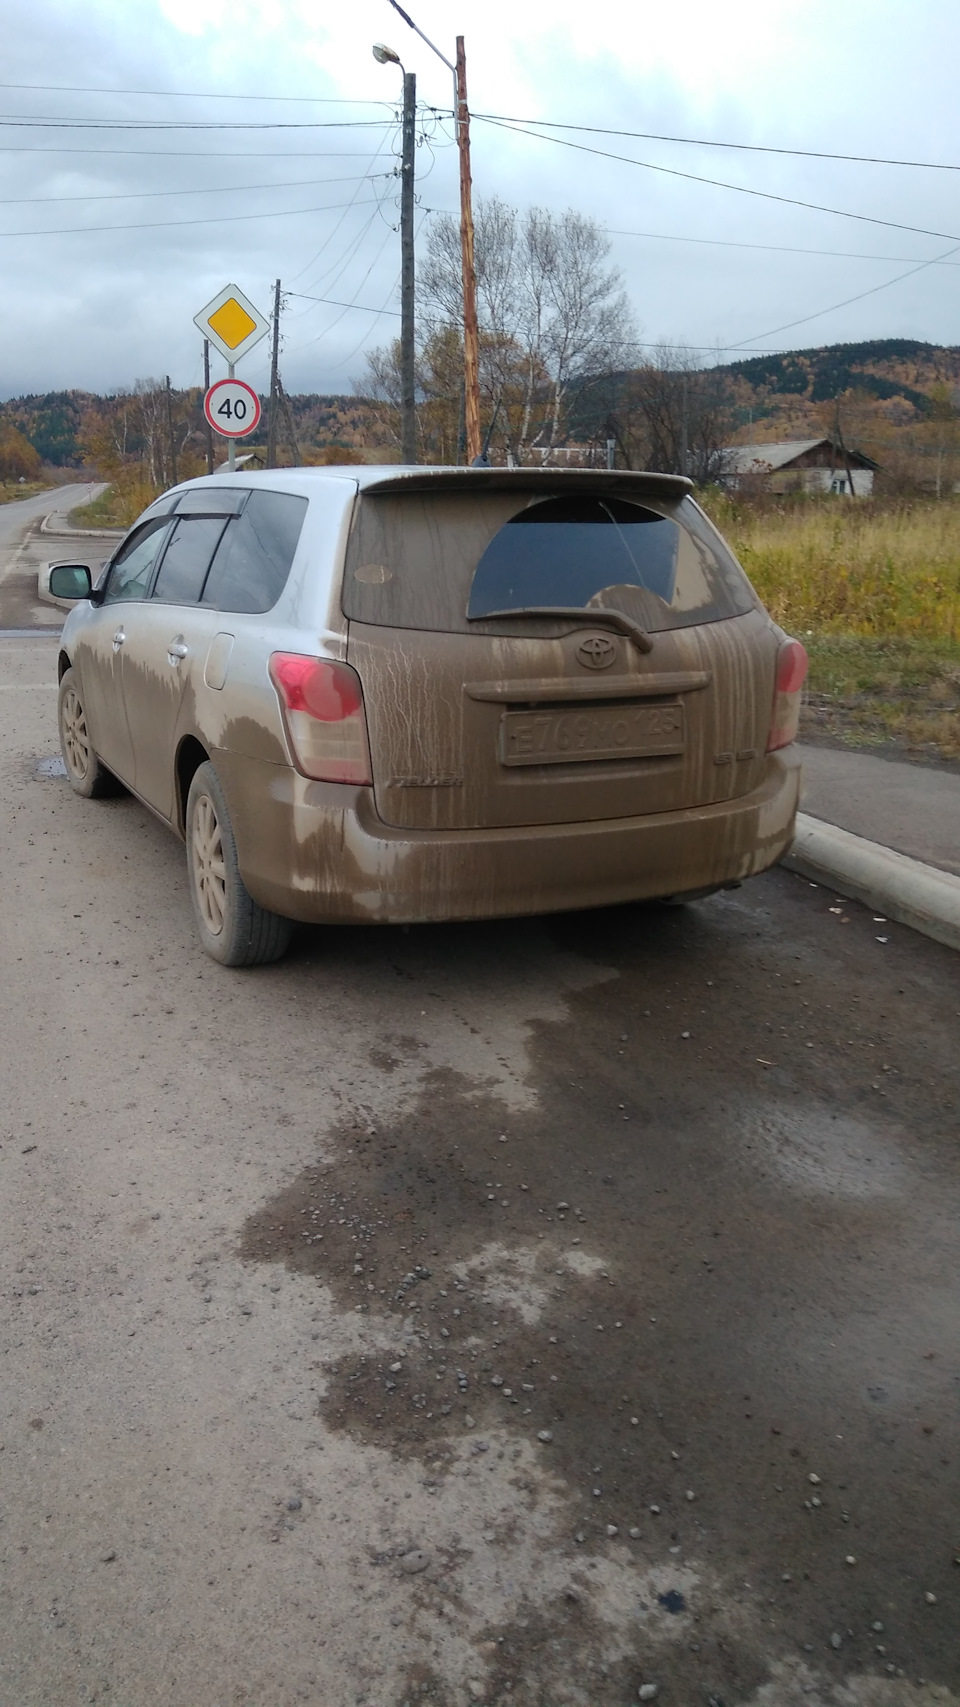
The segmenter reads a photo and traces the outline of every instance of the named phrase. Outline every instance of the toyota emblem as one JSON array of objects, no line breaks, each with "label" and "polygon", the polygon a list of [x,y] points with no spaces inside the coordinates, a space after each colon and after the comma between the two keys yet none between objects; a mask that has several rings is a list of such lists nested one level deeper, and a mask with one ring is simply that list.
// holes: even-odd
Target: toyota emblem
[{"label": "toyota emblem", "polygon": [[576,653],[579,663],[592,670],[602,670],[611,666],[617,655],[617,645],[609,636],[597,634],[586,638],[578,645]]}]

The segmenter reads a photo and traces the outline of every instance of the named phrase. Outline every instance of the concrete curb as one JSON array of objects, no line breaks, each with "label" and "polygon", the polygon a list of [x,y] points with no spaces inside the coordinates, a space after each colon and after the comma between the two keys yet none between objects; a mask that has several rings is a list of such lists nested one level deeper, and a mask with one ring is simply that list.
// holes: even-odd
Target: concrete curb
[{"label": "concrete curb", "polygon": [[797,815],[795,842],[781,864],[883,913],[886,917],[910,927],[954,949],[960,950],[960,878],[825,822],[801,813]]},{"label": "concrete curb", "polygon": [[114,539],[123,537],[125,530],[121,529],[97,528],[84,529],[72,528],[66,525],[58,527],[48,525],[56,520],[60,512],[53,511],[42,519],[39,532],[47,536],[75,539],[88,539],[99,537]]}]

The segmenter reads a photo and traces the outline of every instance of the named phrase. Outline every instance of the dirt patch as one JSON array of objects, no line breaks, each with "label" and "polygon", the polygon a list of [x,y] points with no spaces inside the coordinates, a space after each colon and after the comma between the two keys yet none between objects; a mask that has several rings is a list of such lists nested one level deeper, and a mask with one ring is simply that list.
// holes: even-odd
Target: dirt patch
[{"label": "dirt patch", "polygon": [[[674,1701],[742,1700],[768,1676],[770,1652],[806,1656],[836,1682],[856,1671],[958,1682],[952,1613],[960,1576],[952,1562],[960,1521],[954,1438],[960,1355],[951,1231],[957,1206],[928,1192],[933,1157],[953,1140],[956,1076],[947,1020],[914,976],[910,933],[897,933],[899,998],[864,973],[874,934],[867,914],[850,907],[842,934],[820,890],[778,877],[784,920],[805,927],[806,947],[785,962],[758,944],[750,982],[724,964],[724,921],[736,918],[737,899],[683,916],[632,908],[556,921],[557,942],[615,965],[619,979],[576,993],[568,1022],[539,1022],[531,1052],[537,1098],[505,1116],[503,1102],[450,1070],[428,1073],[417,1101],[390,1120],[339,1129],[336,1160],[319,1160],[246,1224],[241,1254],[315,1276],[368,1330],[364,1350],[327,1361],[319,1410],[329,1426],[419,1469],[428,1496],[506,1478],[510,1496],[492,1528],[464,1539],[466,1563],[440,1572],[465,1599],[486,1555],[513,1579],[519,1613],[496,1633],[510,1665],[488,1655],[487,1698],[541,1702],[574,1664],[590,1701],[619,1700],[642,1680],[644,1651]],[[811,967],[830,957],[833,1003],[811,1008]],[[941,1086],[918,1110],[915,1088]],[[392,1074],[396,1045],[375,1065]]]}]

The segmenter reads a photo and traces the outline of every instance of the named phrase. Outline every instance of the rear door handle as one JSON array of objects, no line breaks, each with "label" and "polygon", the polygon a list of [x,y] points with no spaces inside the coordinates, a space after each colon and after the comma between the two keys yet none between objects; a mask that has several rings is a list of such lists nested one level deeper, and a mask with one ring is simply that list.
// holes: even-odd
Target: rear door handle
[{"label": "rear door handle", "polygon": [[117,629],[113,637],[112,645],[115,652],[118,652],[121,646],[125,643],[126,637],[125,632],[122,627]]},{"label": "rear door handle", "polygon": [[188,656],[189,649],[182,639],[178,638],[169,643],[167,651],[168,658],[171,663],[175,665]]}]

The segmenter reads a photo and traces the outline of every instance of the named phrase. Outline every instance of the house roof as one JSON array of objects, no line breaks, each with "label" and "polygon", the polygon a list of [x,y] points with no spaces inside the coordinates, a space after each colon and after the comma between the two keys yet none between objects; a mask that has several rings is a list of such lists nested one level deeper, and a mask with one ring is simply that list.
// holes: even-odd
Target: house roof
[{"label": "house roof", "polygon": [[724,466],[730,473],[760,473],[778,470],[786,466],[796,458],[828,442],[822,439],[799,441],[785,441],[731,446],[724,450]]},{"label": "house roof", "polygon": [[[794,440],[731,446],[724,449],[724,468],[727,473],[742,474],[775,472],[789,467],[802,456],[822,447],[835,458],[838,469],[844,467],[845,453],[828,436],[809,440]],[[851,463],[860,468],[876,469],[878,465],[861,451],[850,449],[848,454]]]}]

